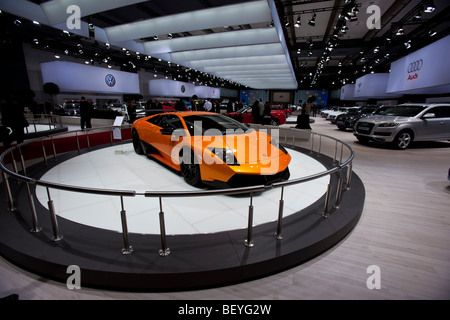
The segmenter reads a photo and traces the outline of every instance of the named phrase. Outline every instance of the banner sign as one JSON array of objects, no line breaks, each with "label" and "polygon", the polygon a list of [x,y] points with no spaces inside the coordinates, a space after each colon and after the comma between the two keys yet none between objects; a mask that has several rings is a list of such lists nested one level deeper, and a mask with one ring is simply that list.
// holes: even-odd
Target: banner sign
[{"label": "banner sign", "polygon": [[60,61],[41,63],[41,70],[43,79],[43,83],[50,82],[56,83],[62,92],[87,92],[104,93],[127,94],[136,94],[140,93],[139,86],[139,78],[138,74],[98,67],[70,62]]},{"label": "banner sign", "polygon": [[399,95],[390,94],[386,93],[387,85],[389,77],[389,73],[374,73],[372,74],[368,74],[361,77],[356,80],[355,84],[354,97],[357,98],[379,99],[386,98],[393,98],[401,96]]},{"label": "banner sign", "polygon": [[192,97],[195,93],[195,86],[190,83],[172,80],[164,79],[156,79],[154,80],[149,80],[149,94],[152,96],[177,97]]},{"label": "banner sign", "polygon": [[424,94],[433,94],[450,93],[450,67],[448,55],[450,51],[450,36],[443,38],[392,63],[390,75],[388,80],[387,93]]},{"label": "banner sign", "polygon": [[199,98],[204,99],[208,98],[215,99],[219,99],[220,97],[220,88],[209,87],[205,86],[196,86],[195,89],[195,93]]}]

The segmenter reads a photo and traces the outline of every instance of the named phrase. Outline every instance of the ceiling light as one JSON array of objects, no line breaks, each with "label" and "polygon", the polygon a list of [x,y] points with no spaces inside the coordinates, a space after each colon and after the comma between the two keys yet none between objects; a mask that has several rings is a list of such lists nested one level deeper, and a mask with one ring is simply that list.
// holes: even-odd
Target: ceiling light
[{"label": "ceiling light", "polygon": [[308,23],[309,25],[314,26],[315,26],[316,14],[317,13],[314,13],[311,19]]},{"label": "ceiling light", "polygon": [[424,11],[424,12],[429,13],[433,12],[436,8],[433,3],[433,1],[430,1],[428,5],[426,7]]},{"label": "ceiling light", "polygon": [[438,33],[436,31],[430,30],[428,33],[429,36],[432,37],[436,35]]},{"label": "ceiling light", "polygon": [[301,20],[299,19],[301,19],[299,15],[295,24],[295,27],[299,28],[301,25]]},{"label": "ceiling light", "polygon": [[399,36],[404,35],[404,29],[401,27],[400,27],[397,32],[396,35]]},{"label": "ceiling light", "polygon": [[408,40],[408,41],[404,43],[404,44],[406,48],[407,49],[411,48],[411,40]]},{"label": "ceiling light", "polygon": [[60,56],[56,54],[53,56],[57,59],[60,59]]},{"label": "ceiling light", "polygon": [[168,39],[172,39],[173,37],[173,36],[170,32],[168,35]]},{"label": "ceiling light", "polygon": [[156,34],[153,39],[156,40],[158,40],[158,36]]},{"label": "ceiling light", "polygon": [[113,67],[110,65],[106,66],[110,69]]}]

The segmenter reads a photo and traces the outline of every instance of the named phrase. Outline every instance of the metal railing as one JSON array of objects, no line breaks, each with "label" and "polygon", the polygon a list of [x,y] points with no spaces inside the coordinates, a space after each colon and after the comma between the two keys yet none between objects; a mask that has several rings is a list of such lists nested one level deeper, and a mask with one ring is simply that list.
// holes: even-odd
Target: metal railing
[{"label": "metal railing", "polygon": [[[133,190],[124,190],[102,189],[67,185],[27,177],[26,166],[22,151],[23,146],[38,141],[42,144],[42,157],[44,164],[48,163],[44,140],[50,140],[55,161],[57,160],[57,153],[54,141],[55,136],[65,135],[69,133],[61,133],[46,137],[30,140],[10,148],[0,155],[0,166],[8,200],[8,210],[12,212],[17,210],[8,178],[14,178],[20,183],[25,183],[27,187],[28,202],[32,223],[31,232],[40,232],[40,228],[30,185],[40,186],[46,188],[48,201],[47,201],[53,233],[52,241],[59,241],[64,237],[60,232],[50,190],[55,189],[66,191],[116,197],[120,198],[121,208],[120,214],[122,226],[123,244],[122,254],[129,254],[134,250],[130,244],[123,198],[140,196],[159,199],[159,216],[161,247],[159,251],[160,256],[166,256],[170,254],[170,250],[167,245],[167,241],[163,205],[163,198],[204,197],[243,194],[249,194],[247,237],[243,244],[249,248],[254,246],[253,237],[253,194],[270,189],[280,188],[281,193],[279,204],[277,226],[273,237],[278,240],[283,239],[282,232],[282,225],[284,206],[284,190],[290,186],[315,180],[326,176],[330,177],[325,196],[325,201],[322,216],[326,218],[330,216],[330,206],[332,202],[332,176],[336,173],[339,179],[333,206],[336,210],[340,208],[342,193],[350,189],[354,151],[349,145],[332,137],[310,131],[291,128],[264,126],[253,125],[256,130],[279,130],[279,139],[285,147],[301,148],[310,156],[319,158],[325,155],[332,159],[332,167],[324,171],[303,177],[267,185],[213,190],[185,191],[154,191],[137,192]],[[111,146],[115,143],[113,136],[113,127],[109,126],[70,132],[69,134],[75,135],[78,153],[81,154],[80,143],[80,134],[84,134],[86,138],[88,151],[90,151],[89,135],[96,131],[109,131]],[[7,156],[11,157],[11,169],[7,168],[5,160]],[[19,153],[22,174],[20,174],[16,158]],[[121,130],[129,129],[131,125],[121,126]],[[324,154],[325,148],[331,154]]]}]

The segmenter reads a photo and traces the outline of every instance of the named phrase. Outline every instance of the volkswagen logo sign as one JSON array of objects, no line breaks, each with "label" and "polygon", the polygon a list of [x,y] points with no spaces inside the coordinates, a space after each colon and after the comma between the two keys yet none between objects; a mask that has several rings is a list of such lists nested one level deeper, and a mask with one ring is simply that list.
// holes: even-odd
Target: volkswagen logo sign
[{"label": "volkswagen logo sign", "polygon": [[417,60],[409,64],[408,67],[407,72],[409,73],[418,71],[422,68],[423,64],[423,60],[421,59],[419,60]]},{"label": "volkswagen logo sign", "polygon": [[106,84],[110,87],[112,87],[116,84],[116,80],[114,76],[111,74],[107,74],[105,78],[105,80]]}]

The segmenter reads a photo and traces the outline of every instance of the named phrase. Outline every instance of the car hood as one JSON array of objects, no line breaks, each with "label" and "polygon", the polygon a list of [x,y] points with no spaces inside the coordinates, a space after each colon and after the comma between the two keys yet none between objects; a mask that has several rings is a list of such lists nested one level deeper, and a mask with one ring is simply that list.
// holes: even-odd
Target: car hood
[{"label": "car hood", "polygon": [[369,116],[365,117],[359,121],[375,123],[392,122],[405,122],[410,120],[412,118],[408,117],[396,116],[376,115],[371,115],[373,116]]},{"label": "car hood", "polygon": [[252,131],[248,133],[231,135],[195,137],[194,140],[194,147],[205,149],[206,148],[210,150],[214,148],[227,148],[233,151],[236,158],[239,163],[250,163],[263,161],[265,159],[269,159],[279,157],[283,152],[277,147],[277,143],[271,143],[274,138],[264,132]]}]

